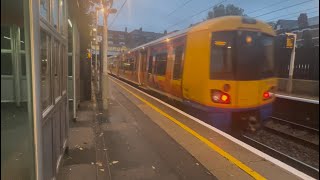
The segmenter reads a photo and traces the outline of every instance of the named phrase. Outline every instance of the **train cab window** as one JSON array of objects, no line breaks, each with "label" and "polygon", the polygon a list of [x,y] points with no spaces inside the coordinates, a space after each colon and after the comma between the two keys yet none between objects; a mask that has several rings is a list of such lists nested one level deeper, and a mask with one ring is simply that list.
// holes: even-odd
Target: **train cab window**
[{"label": "train cab window", "polygon": [[152,73],[152,68],[153,56],[149,56],[148,63],[148,73]]},{"label": "train cab window", "polygon": [[175,50],[175,55],[174,66],[173,75],[173,79],[181,79],[181,73],[182,73],[181,71],[182,67],[181,67],[183,56],[183,47],[181,46],[182,47],[177,47]]},{"label": "train cab window", "polygon": [[212,43],[211,52],[210,71],[210,75],[211,79],[231,79],[232,77],[232,65],[234,46],[234,33],[232,32],[216,32],[212,34]]},{"label": "train cab window", "polygon": [[237,31],[237,59],[235,63],[236,69],[235,73],[235,77],[239,80],[255,80],[263,78],[272,77],[274,73],[273,72],[273,55],[274,57],[273,50],[273,40],[274,38],[268,35],[259,32],[241,31]]},{"label": "train cab window", "polygon": [[155,70],[154,74],[161,76],[164,76],[166,72],[167,60],[167,53],[163,53],[156,55],[155,66]]}]

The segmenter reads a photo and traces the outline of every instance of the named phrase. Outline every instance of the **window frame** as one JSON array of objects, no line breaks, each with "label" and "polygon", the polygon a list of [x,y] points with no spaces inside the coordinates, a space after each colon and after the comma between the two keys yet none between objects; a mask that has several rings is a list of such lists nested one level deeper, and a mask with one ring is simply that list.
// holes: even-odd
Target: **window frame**
[{"label": "window frame", "polygon": [[[185,50],[185,46],[184,45],[180,45],[180,46],[175,47],[174,59],[172,75],[172,79],[174,80],[178,80],[182,78],[182,72],[183,68],[182,67],[184,59]],[[177,52],[180,52],[181,54],[179,63],[177,63]],[[176,72],[176,66],[178,70],[179,68],[179,72],[177,76]]]},{"label": "window frame", "polygon": [[[158,76],[165,76],[166,74],[167,68],[168,56],[168,52],[162,52],[155,55],[155,62],[153,74],[154,74]],[[161,73],[157,72],[160,70],[158,70],[159,62],[164,62],[164,69],[165,70],[161,71]],[[163,57],[161,56],[165,57],[165,60],[159,60],[159,58]]]},{"label": "window frame", "polygon": [[[235,69],[234,65],[235,61],[235,56],[237,51],[235,39],[236,37],[236,31],[218,31],[216,32],[212,32],[212,37],[210,40],[210,52],[209,71],[209,76],[211,80],[219,80],[223,79],[228,80],[233,80],[234,78],[234,74],[233,72]],[[216,72],[215,73],[213,64],[214,64],[216,58],[214,58],[213,50],[215,50],[212,48],[219,48],[219,50],[223,48],[224,51],[221,53],[224,53],[223,56],[227,53],[229,53],[225,51],[225,49],[229,50],[228,46],[230,46],[230,51],[231,56],[228,58],[231,58],[231,61],[229,62],[231,65],[230,69],[226,71],[222,71]],[[215,36],[220,33],[225,35],[223,36],[226,37],[226,36],[228,37],[223,39],[224,40],[230,38],[230,35],[232,35],[231,40],[231,44],[227,44],[224,46],[219,46],[214,44],[215,41],[221,41],[223,40],[220,38],[215,39]],[[227,63],[226,62],[226,58],[224,56],[223,64]],[[227,33],[229,33],[229,37],[228,35]]]}]

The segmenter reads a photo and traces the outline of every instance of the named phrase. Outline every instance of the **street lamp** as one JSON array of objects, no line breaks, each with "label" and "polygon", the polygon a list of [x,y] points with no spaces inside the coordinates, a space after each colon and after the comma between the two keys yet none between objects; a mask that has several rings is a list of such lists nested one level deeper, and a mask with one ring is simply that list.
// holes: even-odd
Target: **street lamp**
[{"label": "street lamp", "polygon": [[[108,85],[108,66],[107,59],[108,39],[108,27],[107,19],[109,14],[113,14],[117,12],[117,10],[113,8],[111,8],[113,3],[113,0],[104,0],[104,2],[102,5],[101,3],[102,7],[96,7],[97,24],[98,22],[98,13],[99,9],[102,13],[103,11],[103,33],[102,52],[102,61],[103,62],[99,63],[103,65],[102,81],[101,80],[103,92],[101,90],[103,102],[103,108],[106,109],[108,108],[108,96],[109,92]],[[88,1],[91,3],[95,5],[97,5],[91,1]],[[105,7],[103,7],[104,4]],[[97,35],[97,30],[96,33]]]}]

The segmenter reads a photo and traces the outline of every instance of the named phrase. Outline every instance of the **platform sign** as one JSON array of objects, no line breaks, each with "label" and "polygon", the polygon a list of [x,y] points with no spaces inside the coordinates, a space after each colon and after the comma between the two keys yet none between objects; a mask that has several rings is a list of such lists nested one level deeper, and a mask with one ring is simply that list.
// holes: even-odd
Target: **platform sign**
[{"label": "platform sign", "polygon": [[287,35],[286,38],[286,48],[288,48],[292,49],[294,46],[294,41],[295,43],[294,38],[296,38],[292,35]]},{"label": "platform sign", "polygon": [[102,36],[98,35],[97,38],[97,42],[102,42]]}]

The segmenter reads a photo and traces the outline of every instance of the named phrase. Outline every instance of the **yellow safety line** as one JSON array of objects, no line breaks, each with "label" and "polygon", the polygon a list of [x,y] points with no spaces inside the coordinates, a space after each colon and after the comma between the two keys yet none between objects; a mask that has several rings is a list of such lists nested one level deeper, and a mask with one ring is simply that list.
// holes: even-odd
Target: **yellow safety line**
[{"label": "yellow safety line", "polygon": [[265,180],[266,178],[261,175],[247,166],[237,159],[213,143],[190,128],[174,118],[161,110],[149,102],[120,84],[110,78],[112,81],[137,98],[149,106],[156,111],[172,121],[173,122],[178,125],[183,129],[185,130],[194,136],[207,145],[212,149],[227,159],[232,163],[239,167],[240,169],[244,171],[255,179],[261,180]]}]

